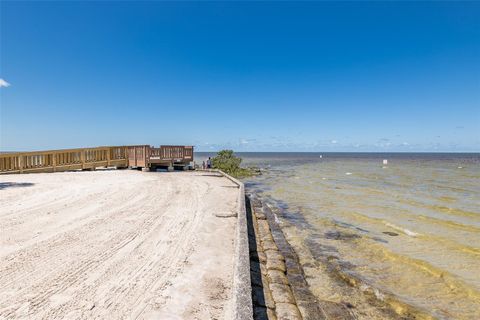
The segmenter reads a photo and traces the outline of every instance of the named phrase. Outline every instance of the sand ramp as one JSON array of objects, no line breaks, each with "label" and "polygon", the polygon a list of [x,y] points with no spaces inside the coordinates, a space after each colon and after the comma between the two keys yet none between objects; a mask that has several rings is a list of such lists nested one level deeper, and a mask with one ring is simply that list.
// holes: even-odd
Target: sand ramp
[{"label": "sand ramp", "polygon": [[0,227],[1,231],[0,272],[0,319],[21,318],[39,319],[74,318],[131,318],[194,319],[229,318],[231,307],[231,291],[233,274],[235,217],[220,218],[235,213],[238,191],[229,180],[191,172],[171,173],[146,173],[128,170],[88,172],[70,172],[50,174],[10,175],[0,177]]}]

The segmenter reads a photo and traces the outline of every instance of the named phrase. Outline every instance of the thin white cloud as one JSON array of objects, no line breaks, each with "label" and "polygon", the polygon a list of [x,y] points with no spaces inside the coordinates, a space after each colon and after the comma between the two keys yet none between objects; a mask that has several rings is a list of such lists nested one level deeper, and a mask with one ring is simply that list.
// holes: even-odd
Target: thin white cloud
[{"label": "thin white cloud", "polygon": [[331,140],[332,145],[333,144],[335,144],[339,141],[335,140]]},{"label": "thin white cloud", "polygon": [[385,138],[380,138],[382,139],[379,139],[377,143],[374,145],[377,147],[383,148],[390,147],[392,144],[389,139]]},{"label": "thin white cloud", "polygon": [[0,78],[0,87],[9,87],[10,85],[10,83],[9,83],[3,79]]}]

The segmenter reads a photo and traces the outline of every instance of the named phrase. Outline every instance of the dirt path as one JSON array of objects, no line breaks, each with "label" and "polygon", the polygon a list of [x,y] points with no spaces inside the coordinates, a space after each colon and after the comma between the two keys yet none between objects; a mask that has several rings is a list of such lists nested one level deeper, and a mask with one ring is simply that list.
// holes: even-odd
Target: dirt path
[{"label": "dirt path", "polygon": [[101,318],[218,319],[229,318],[233,269],[235,217],[223,218],[215,216],[235,213],[238,189],[227,179],[200,173],[145,173],[127,170],[113,171],[78,172],[0,176],[0,319],[21,318],[49,319],[64,318]]}]

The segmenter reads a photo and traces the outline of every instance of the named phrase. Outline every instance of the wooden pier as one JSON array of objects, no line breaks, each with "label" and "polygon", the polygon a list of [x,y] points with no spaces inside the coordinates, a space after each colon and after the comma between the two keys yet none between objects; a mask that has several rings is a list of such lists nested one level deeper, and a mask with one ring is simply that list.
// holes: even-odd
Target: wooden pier
[{"label": "wooden pier", "polygon": [[130,167],[135,167],[155,169],[157,167],[166,167],[170,168],[177,167],[184,167],[193,161],[193,146],[160,146],[158,149],[147,145],[140,145],[138,146],[128,146],[128,162]]},{"label": "wooden pier", "polygon": [[153,169],[162,166],[172,169],[175,167],[187,167],[193,160],[193,146],[161,146],[157,148],[147,145],[137,145],[135,146],[110,146],[87,148],[42,151],[26,152],[20,152],[0,154],[0,174],[11,173],[52,172],[56,172],[74,170],[93,170],[100,167],[110,167],[125,168],[129,167]]}]

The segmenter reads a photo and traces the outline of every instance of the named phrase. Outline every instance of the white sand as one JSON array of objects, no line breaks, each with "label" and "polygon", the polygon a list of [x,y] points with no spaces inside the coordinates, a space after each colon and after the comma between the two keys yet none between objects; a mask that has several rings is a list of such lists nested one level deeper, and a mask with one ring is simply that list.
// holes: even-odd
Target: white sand
[{"label": "white sand", "polygon": [[126,319],[136,318],[177,319],[230,319],[234,253],[235,217],[217,217],[216,215],[228,216],[236,212],[238,190],[229,179],[198,172],[153,173],[125,170],[50,173],[0,176],[0,319],[20,318],[39,319],[73,318]]}]

